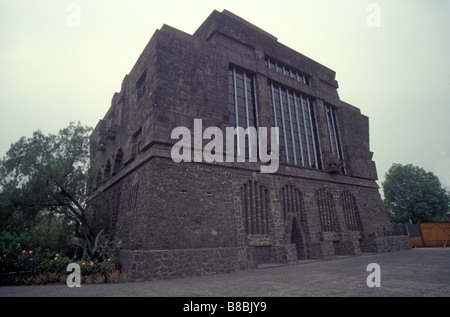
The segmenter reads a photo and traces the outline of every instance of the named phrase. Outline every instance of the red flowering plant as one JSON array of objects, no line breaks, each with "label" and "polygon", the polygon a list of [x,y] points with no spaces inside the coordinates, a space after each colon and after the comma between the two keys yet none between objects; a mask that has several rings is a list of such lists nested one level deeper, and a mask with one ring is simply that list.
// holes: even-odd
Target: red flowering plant
[{"label": "red flowering plant", "polygon": [[1,253],[0,260],[0,273],[19,272],[26,272],[33,271],[35,264],[35,260],[36,253],[32,250],[27,250],[23,249],[23,245],[20,243],[15,243],[12,245],[6,246],[2,246],[0,253]]},{"label": "red flowering plant", "polygon": [[23,233],[17,235],[3,232],[0,238],[0,285],[4,285],[15,284],[10,281],[16,280],[22,280],[25,278],[30,281],[36,276],[42,273],[52,272],[53,273],[57,272],[65,274],[68,263],[70,263],[70,259],[53,251],[41,240],[32,237],[29,234]]}]

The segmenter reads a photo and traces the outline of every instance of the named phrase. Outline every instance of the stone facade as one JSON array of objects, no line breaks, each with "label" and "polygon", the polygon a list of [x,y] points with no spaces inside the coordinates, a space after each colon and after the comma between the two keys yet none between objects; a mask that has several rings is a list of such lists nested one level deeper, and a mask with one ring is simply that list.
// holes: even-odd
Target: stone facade
[{"label": "stone facade", "polygon": [[[125,248],[120,255],[123,268],[135,281],[217,273],[255,268],[260,263],[296,263],[298,259],[325,258],[335,255],[357,255],[363,252],[383,252],[409,248],[409,238],[395,236],[378,191],[376,170],[369,147],[368,118],[360,113],[359,109],[340,100],[334,71],[279,43],[276,38],[227,11],[214,11],[192,36],[166,25],[155,32],[131,71],[123,80],[121,91],[113,95],[111,107],[92,133],[91,165],[96,174],[91,185],[93,193],[91,202],[103,206],[106,231],[123,241]],[[173,162],[170,149],[178,140],[170,138],[173,129],[182,125],[194,132],[194,119],[202,119],[203,127],[217,127],[223,130],[237,122],[239,90],[237,76],[244,77],[247,118],[252,110],[258,127],[270,127],[275,124],[277,107],[294,118],[294,109],[304,109],[304,118],[276,125],[284,129],[282,160],[277,173],[260,173],[261,162]],[[298,144],[286,137],[290,132],[293,139],[298,137]],[[305,133],[296,130],[294,121]],[[303,148],[299,141],[305,139]]]}]

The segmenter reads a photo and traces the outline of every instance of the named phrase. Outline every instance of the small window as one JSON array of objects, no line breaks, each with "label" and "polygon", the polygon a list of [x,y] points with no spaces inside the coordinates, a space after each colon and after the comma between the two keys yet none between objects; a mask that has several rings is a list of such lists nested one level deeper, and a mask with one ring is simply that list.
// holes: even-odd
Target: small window
[{"label": "small window", "polygon": [[143,126],[139,127],[133,135],[132,138],[132,143],[134,148],[133,152],[135,158],[139,153],[141,149],[141,139],[142,131],[142,127]]},{"label": "small window", "polygon": [[116,155],[114,165],[114,173],[117,173],[122,166],[123,151],[120,149],[119,149]]},{"label": "small window", "polygon": [[95,184],[96,187],[100,186],[102,182],[102,175],[101,171],[98,171],[96,175],[96,179]]},{"label": "small window", "polygon": [[111,168],[111,164],[109,160],[108,160],[105,167],[104,172],[104,180],[108,179],[110,176]]},{"label": "small window", "polygon": [[146,74],[146,69],[139,78],[136,83],[137,96],[138,100],[142,98],[145,94],[146,90],[145,84]]},{"label": "small window", "polygon": [[303,73],[281,62],[275,60],[269,57],[266,57],[265,61],[266,67],[267,67],[276,71],[292,79],[302,83],[306,85],[311,86],[311,83],[310,76]]},{"label": "small window", "polygon": [[[328,129],[331,148],[332,154],[339,160],[344,164],[344,157],[342,148],[342,144],[340,134],[337,114],[337,110],[334,106],[326,105],[325,107],[327,118],[327,125]],[[345,173],[345,166],[342,167],[342,172]]]}]

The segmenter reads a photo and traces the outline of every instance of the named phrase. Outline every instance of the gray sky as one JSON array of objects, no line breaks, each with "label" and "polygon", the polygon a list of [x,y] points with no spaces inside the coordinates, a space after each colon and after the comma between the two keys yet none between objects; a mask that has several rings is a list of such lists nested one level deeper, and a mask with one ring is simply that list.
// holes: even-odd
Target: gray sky
[{"label": "gray sky", "polygon": [[[445,187],[450,188],[450,0],[391,0],[375,1],[353,0],[295,0],[259,1],[175,0],[154,1],[84,0],[75,1],[53,0],[0,0],[0,156],[4,155],[14,141],[39,129],[46,133],[55,133],[73,121],[94,127],[110,107],[113,92],[119,91],[123,78],[131,69],[153,33],[165,23],[183,31],[192,34],[214,9],[220,11],[227,9],[277,37],[278,41],[336,71],[341,99],[359,108],[370,120],[371,146],[377,166],[380,184],[392,163],[414,164],[434,173]],[[73,3],[80,9],[80,27],[73,26],[76,10],[68,6]],[[373,7],[367,6],[373,3],[380,9],[379,16]],[[374,25],[379,17],[380,26]]]}]

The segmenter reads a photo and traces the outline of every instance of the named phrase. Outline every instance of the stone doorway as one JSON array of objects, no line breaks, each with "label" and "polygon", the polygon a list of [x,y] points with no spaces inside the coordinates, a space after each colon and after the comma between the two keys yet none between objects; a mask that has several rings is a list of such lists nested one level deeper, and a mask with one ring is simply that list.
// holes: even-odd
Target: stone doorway
[{"label": "stone doorway", "polygon": [[299,224],[295,217],[294,217],[292,222],[291,239],[291,244],[295,244],[296,245],[297,255],[298,259],[305,259],[307,258],[305,242],[303,233]]}]

